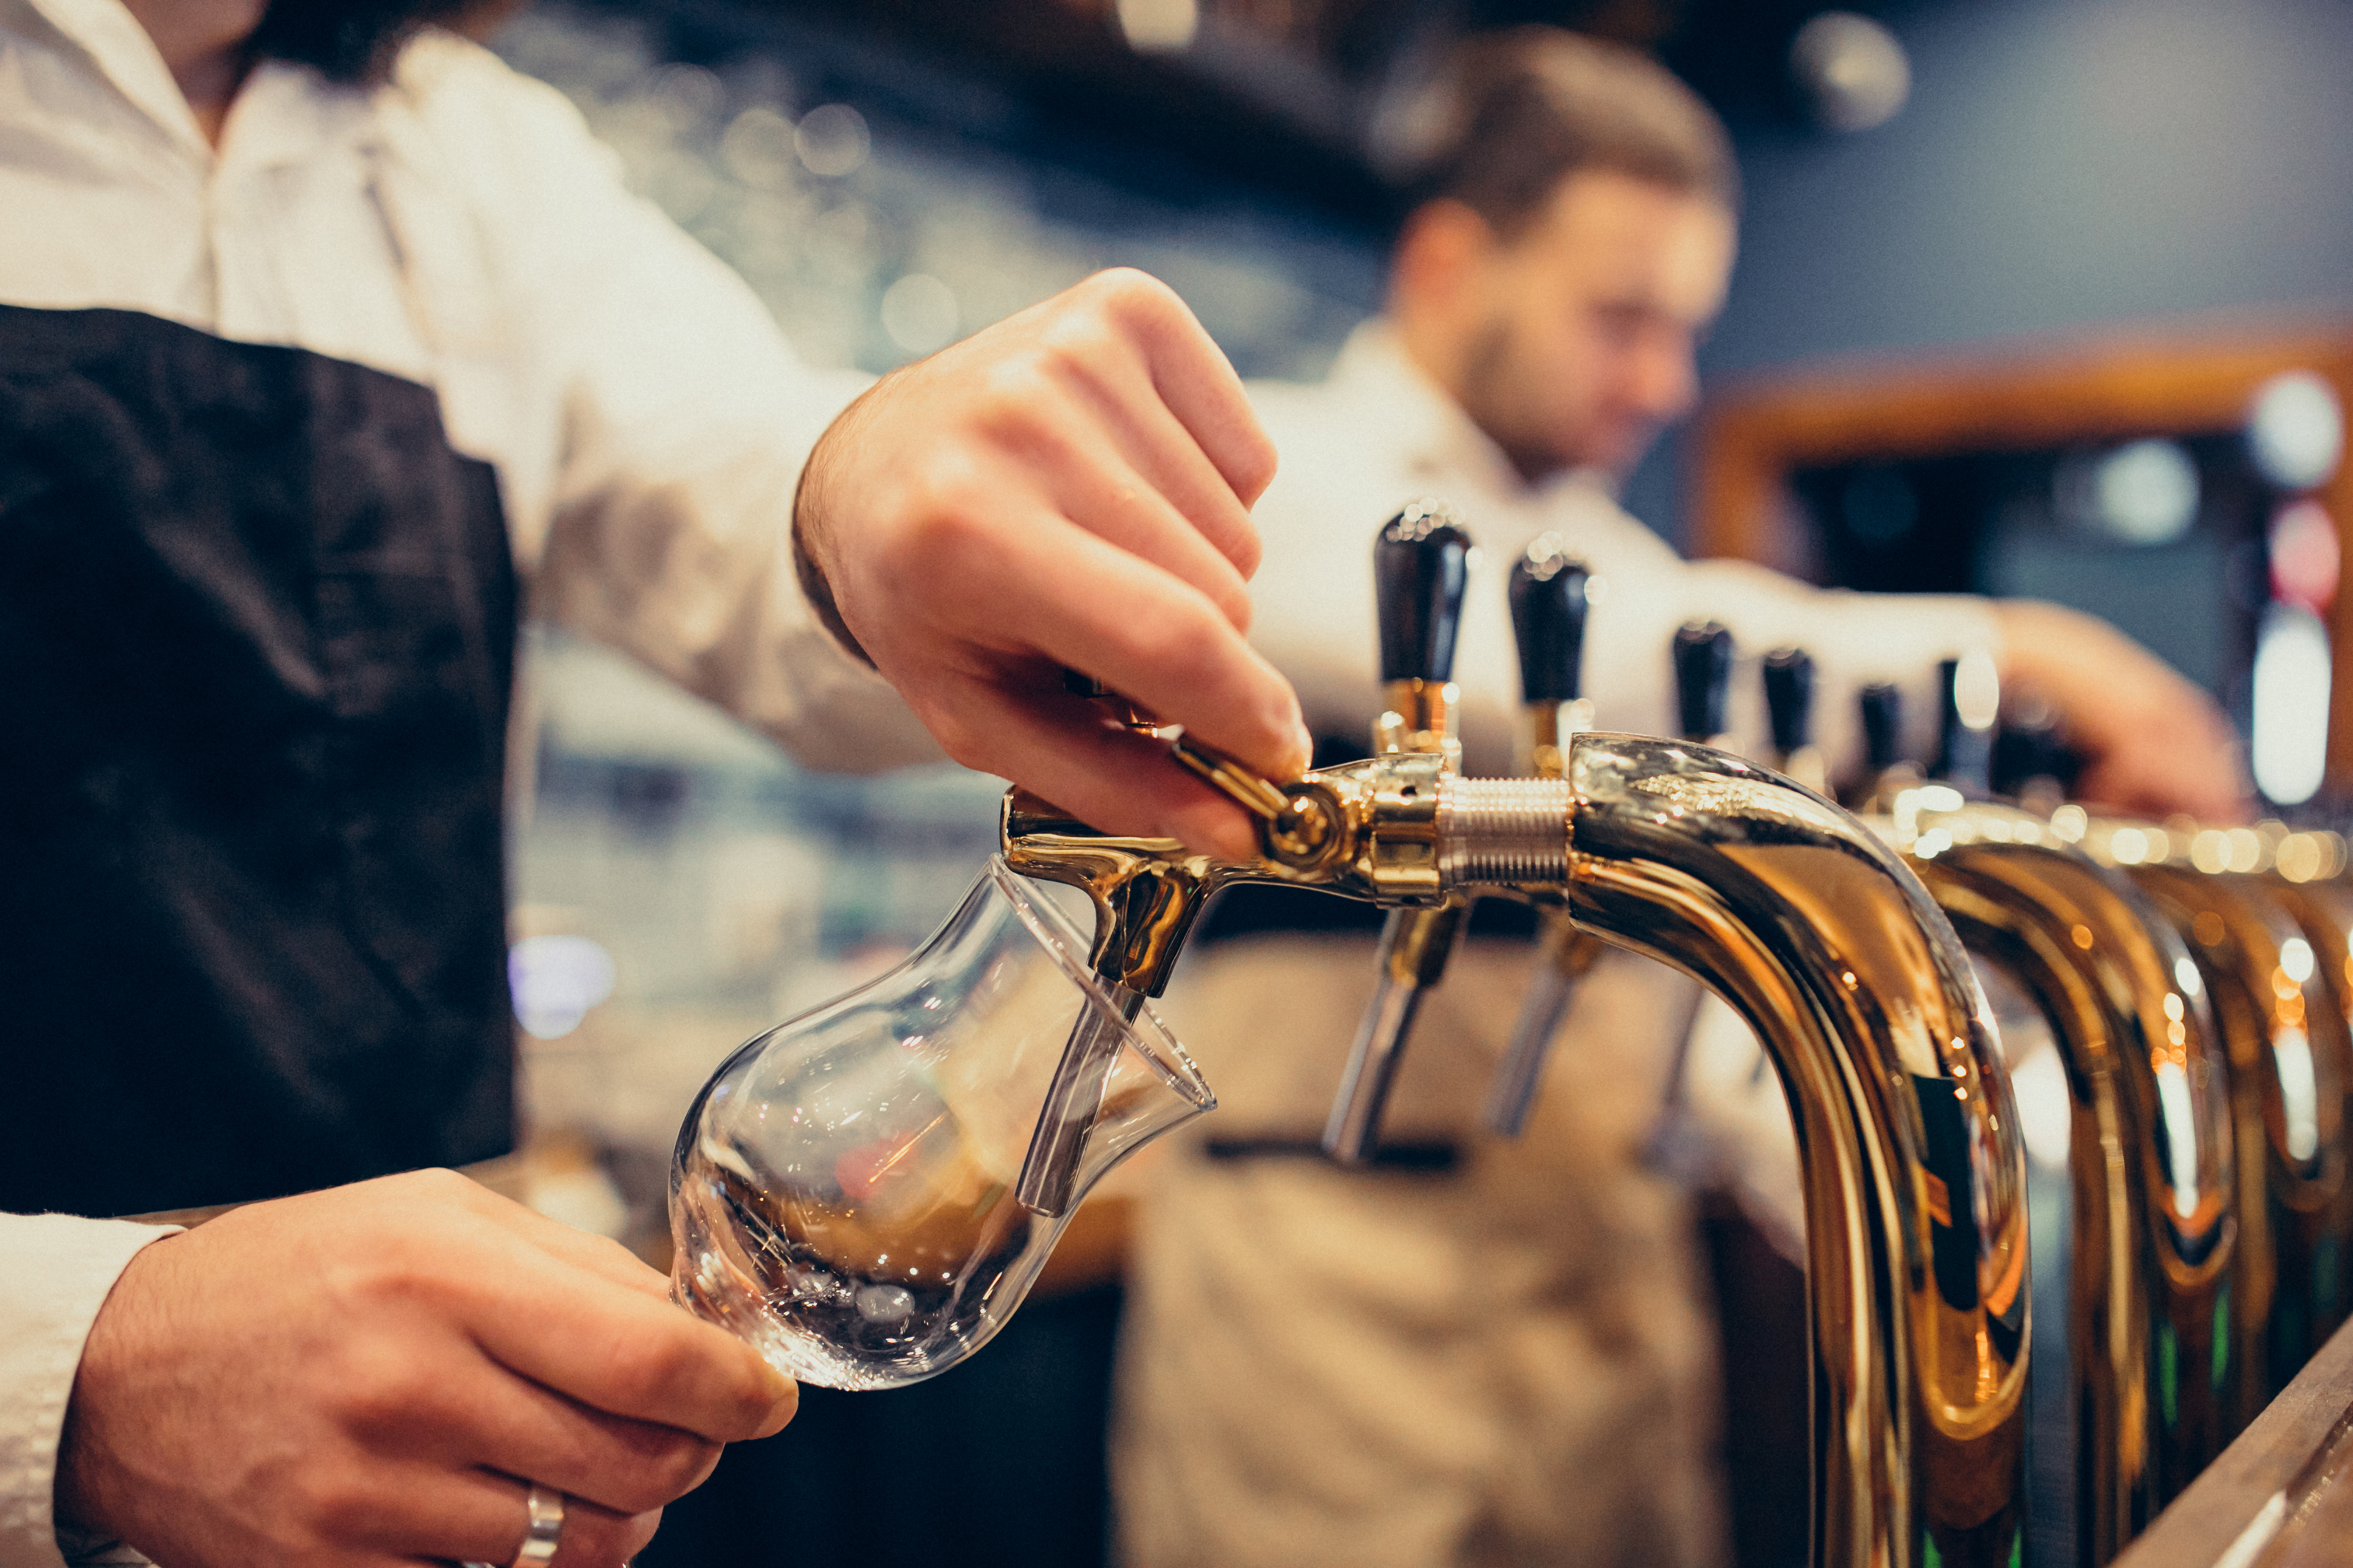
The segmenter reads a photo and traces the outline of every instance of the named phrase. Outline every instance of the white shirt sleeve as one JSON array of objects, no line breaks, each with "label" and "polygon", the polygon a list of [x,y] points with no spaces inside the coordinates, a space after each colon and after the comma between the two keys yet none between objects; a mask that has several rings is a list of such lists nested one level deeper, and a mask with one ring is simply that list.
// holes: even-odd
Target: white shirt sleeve
[{"label": "white shirt sleeve", "polygon": [[65,1568],[69,1559],[75,1563],[138,1562],[102,1542],[62,1539],[52,1511],[57,1454],[79,1357],[92,1323],[123,1268],[142,1247],[174,1232],[168,1227],[122,1221],[0,1214],[0,1568]]},{"label": "white shirt sleeve", "polygon": [[[501,477],[534,610],[617,647],[769,733],[808,766],[860,772],[940,759],[941,752],[886,681],[834,641],[801,595],[791,563],[789,528],[794,493],[807,451],[866,378],[803,365],[750,287],[658,210],[624,189],[614,160],[564,99],[472,46],[437,37],[414,45],[402,59],[401,83],[412,113],[385,117],[409,190],[391,203],[417,271],[429,276],[455,188],[475,236],[470,267],[488,271],[497,306],[480,321],[436,321],[436,332],[459,377],[472,342],[526,408],[558,410],[541,462],[512,437],[500,444],[519,456]],[[399,209],[411,204],[423,220],[401,226]],[[480,403],[444,393],[460,411]]]}]

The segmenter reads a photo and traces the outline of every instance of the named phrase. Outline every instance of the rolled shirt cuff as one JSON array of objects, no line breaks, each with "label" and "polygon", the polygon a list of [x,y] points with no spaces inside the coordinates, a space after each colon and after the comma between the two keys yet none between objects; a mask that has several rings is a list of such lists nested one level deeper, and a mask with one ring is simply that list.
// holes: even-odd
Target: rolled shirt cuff
[{"label": "rolled shirt cuff", "polygon": [[113,1543],[58,1526],[53,1512],[56,1468],[65,1416],[88,1333],[121,1273],[139,1249],[174,1232],[171,1227],[118,1220],[95,1220],[58,1215],[0,1215],[0,1563],[13,1568],[80,1568],[86,1564],[135,1564],[145,1560]]}]

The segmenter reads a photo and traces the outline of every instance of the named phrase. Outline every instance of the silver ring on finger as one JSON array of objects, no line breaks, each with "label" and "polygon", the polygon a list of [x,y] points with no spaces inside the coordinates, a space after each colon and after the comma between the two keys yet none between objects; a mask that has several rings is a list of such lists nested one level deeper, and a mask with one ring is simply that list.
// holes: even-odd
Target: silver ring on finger
[{"label": "silver ring on finger", "polygon": [[530,1485],[526,1498],[528,1520],[523,1542],[512,1563],[512,1568],[544,1568],[557,1555],[565,1511],[564,1493],[534,1482]]}]

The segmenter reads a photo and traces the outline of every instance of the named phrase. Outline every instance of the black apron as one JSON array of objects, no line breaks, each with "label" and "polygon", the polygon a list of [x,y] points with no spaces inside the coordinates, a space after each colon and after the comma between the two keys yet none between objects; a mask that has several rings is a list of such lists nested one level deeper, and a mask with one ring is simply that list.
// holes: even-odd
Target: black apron
[{"label": "black apron", "polygon": [[241,1200],[503,1152],[512,1145],[512,1026],[505,979],[501,807],[517,588],[492,470],[450,450],[430,389],[301,350],[237,344],[137,312],[0,308],[0,1210],[125,1214]]}]

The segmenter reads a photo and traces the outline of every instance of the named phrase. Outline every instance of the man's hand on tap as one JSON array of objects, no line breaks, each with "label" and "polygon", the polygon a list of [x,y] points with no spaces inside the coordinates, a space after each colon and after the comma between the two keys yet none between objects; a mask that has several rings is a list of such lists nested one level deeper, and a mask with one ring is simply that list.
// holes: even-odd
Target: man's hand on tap
[{"label": "man's hand on tap", "polygon": [[2160,816],[2181,812],[2211,821],[2240,822],[2249,815],[2251,791],[2234,729],[2209,695],[2141,646],[2102,620],[2050,603],[2015,600],[1997,602],[2003,642],[2001,674],[2004,687],[2030,689],[2052,704],[2068,742],[2086,761],[2075,792],[2085,801],[2136,815]]},{"label": "man's hand on tap", "polygon": [[650,1539],[663,1505],[702,1481],[724,1443],[779,1431],[794,1412],[797,1391],[743,1342],[670,1304],[665,1279],[612,1243],[571,1230],[447,1172],[421,1172],[246,1207],[141,1250],[119,1279],[92,1327],[70,1396],[54,1494],[61,1521],[127,1542],[170,1568],[371,1568],[429,1561],[510,1563],[524,1539],[529,1482],[567,1493],[556,1568],[614,1568]]},{"label": "man's hand on tap", "polygon": [[1242,812],[1169,763],[1164,750],[1066,689],[1062,670],[1077,670],[1275,778],[1304,769],[1310,742],[1290,685],[1244,641],[1251,609],[1244,586],[1261,554],[1250,509],[1272,478],[1276,457],[1226,359],[1172,291],[1141,273],[1113,270],[882,379],[840,416],[813,451],[797,501],[794,536],[804,581],[957,762],[1015,780],[1107,832],[1176,836],[1196,847],[1244,858],[1256,838]]}]

